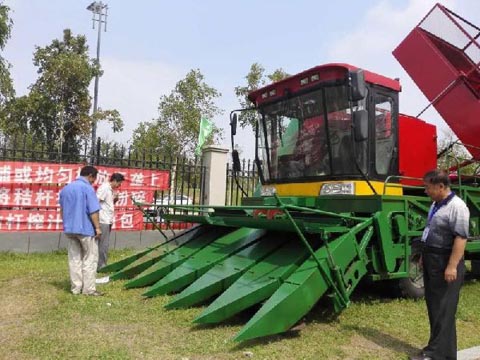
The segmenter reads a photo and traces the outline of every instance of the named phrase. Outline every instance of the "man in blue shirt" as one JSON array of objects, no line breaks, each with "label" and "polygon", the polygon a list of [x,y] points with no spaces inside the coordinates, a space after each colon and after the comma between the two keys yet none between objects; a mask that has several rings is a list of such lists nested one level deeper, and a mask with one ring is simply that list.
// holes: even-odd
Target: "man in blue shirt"
[{"label": "man in blue shirt", "polygon": [[98,257],[98,246],[96,238],[101,235],[99,216],[100,205],[92,185],[97,178],[98,170],[92,166],[86,166],[81,169],[80,176],[61,190],[59,199],[64,232],[69,239],[68,252],[68,257],[71,286],[71,292],[76,295],[81,293],[87,295],[96,296],[100,296],[103,294],[96,291],[95,282]]}]

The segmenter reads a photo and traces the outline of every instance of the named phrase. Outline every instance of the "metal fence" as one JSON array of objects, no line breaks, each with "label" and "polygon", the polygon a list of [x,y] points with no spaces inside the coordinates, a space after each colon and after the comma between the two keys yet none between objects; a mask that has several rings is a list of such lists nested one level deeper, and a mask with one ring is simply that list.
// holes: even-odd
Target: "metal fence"
[{"label": "metal fence", "polygon": [[99,137],[96,150],[93,155],[87,141],[84,141],[81,147],[78,143],[72,146],[64,142],[60,148],[54,144],[38,142],[29,137],[0,135],[0,160],[7,161],[19,161],[61,163],[82,163],[96,165],[143,169],[168,170],[170,174],[170,183],[169,190],[155,192],[154,202],[166,203],[167,202],[180,205],[193,204],[203,204],[205,169],[199,158],[189,159],[184,157],[180,158],[161,154],[154,151],[140,150],[114,145],[104,144]]},{"label": "metal fence", "polygon": [[[97,165],[131,168],[166,170],[170,171],[170,186],[168,191],[160,191],[155,193],[155,202],[164,203],[167,199],[175,204],[187,205],[194,204],[203,204],[205,185],[205,174],[206,170],[200,158],[189,159],[184,157],[178,158],[147,150],[137,150],[130,147],[106,144],[99,138],[96,144],[96,150],[93,155],[88,141],[83,141],[81,147],[78,143],[73,146],[63,142],[61,148],[55,144],[44,143],[33,140],[26,136],[6,136],[0,134],[0,160],[60,163],[81,163]],[[258,174],[254,161],[244,159],[241,163],[241,171],[237,172],[238,185],[235,180],[232,165],[227,163],[226,178],[227,183],[225,198],[225,205],[241,205],[241,198],[245,196],[239,187],[240,185],[248,196],[252,196],[258,183]]]},{"label": "metal fence", "polygon": [[[226,205],[240,205],[242,197],[249,196],[253,196],[253,195],[258,183],[258,173],[254,161],[244,159],[241,162],[241,170],[234,174],[232,164],[227,164],[227,188],[225,202]],[[239,187],[243,188],[245,195]],[[236,176],[237,181],[234,180]]]}]

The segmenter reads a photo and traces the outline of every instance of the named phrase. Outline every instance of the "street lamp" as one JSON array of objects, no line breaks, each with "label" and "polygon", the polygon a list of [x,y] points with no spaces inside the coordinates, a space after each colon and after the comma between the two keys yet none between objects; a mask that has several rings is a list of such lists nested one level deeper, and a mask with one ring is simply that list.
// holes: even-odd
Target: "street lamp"
[{"label": "street lamp", "polygon": [[[102,1],[95,1],[90,4],[86,9],[92,12],[92,17],[93,29],[95,29],[95,24],[97,21],[98,25],[97,50],[97,55],[96,59],[98,64],[100,64],[100,55],[101,33],[102,24],[104,24],[104,31],[107,32],[107,17],[108,5],[103,3]],[[94,93],[93,115],[97,112],[98,104],[98,97],[99,77],[98,73],[95,78]],[[92,123],[92,139],[91,144],[92,162],[95,154],[96,136],[96,132],[97,126],[95,120]]]}]

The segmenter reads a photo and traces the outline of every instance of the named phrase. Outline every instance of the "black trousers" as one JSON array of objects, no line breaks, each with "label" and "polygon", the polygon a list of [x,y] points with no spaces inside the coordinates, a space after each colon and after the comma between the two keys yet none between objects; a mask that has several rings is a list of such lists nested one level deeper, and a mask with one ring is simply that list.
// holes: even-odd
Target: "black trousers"
[{"label": "black trousers", "polygon": [[427,307],[430,326],[430,338],[428,344],[424,349],[425,354],[431,357],[435,360],[453,359],[457,359],[457,346],[455,317],[459,298],[460,289],[463,283],[465,268],[463,258],[459,263],[457,267],[457,279],[453,282],[447,283],[444,278],[444,273],[450,257],[450,253],[434,253],[426,248],[423,253],[423,269],[424,275],[425,297]]}]

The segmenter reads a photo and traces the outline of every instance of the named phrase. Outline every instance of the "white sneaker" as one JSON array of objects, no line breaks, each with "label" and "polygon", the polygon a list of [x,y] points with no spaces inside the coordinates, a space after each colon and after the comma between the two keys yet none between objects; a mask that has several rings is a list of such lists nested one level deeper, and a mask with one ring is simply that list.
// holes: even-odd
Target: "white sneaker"
[{"label": "white sneaker", "polygon": [[105,284],[109,282],[109,276],[107,276],[100,278],[96,279],[95,283],[98,284]]}]

